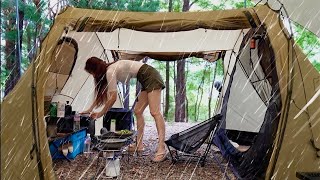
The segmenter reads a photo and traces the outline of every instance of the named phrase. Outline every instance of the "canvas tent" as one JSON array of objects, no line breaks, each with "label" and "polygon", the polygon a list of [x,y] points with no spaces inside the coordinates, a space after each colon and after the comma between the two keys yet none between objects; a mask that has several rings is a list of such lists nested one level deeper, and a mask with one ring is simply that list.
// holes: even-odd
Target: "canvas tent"
[{"label": "canvas tent", "polygon": [[[153,57],[162,60],[180,59],[188,56],[207,57],[215,51],[227,51],[224,58],[225,70],[225,77],[223,91],[223,99],[219,110],[224,117],[225,124],[222,128],[239,131],[251,131],[259,134],[253,142],[253,148],[243,155],[244,167],[234,165],[237,172],[252,174],[250,169],[257,164],[249,162],[248,156],[260,158],[259,153],[265,152],[263,159],[263,166],[259,167],[259,173],[252,176],[279,179],[294,179],[296,171],[319,171],[320,165],[320,135],[319,110],[320,98],[318,97],[301,115],[294,119],[299,110],[310,100],[319,88],[320,82],[320,76],[296,44],[284,26],[280,17],[280,11],[274,11],[266,4],[252,8],[235,10],[200,12],[170,13],[115,12],[110,11],[83,9],[68,7],[57,16],[48,34],[42,43],[38,56],[25,73],[11,93],[7,95],[1,105],[1,176],[5,179],[55,179],[51,158],[49,153],[44,120],[45,110],[45,101],[51,101],[55,99],[66,100],[70,98],[75,108],[80,110],[92,95],[92,80],[82,71],[84,62],[86,58],[93,55],[112,61],[116,56],[115,52],[127,58],[140,59],[145,56]],[[257,43],[262,45],[267,50],[262,52],[260,48],[248,49],[248,42],[252,37],[257,38]],[[250,116],[249,123],[242,120],[244,114]],[[251,62],[245,60],[255,56]],[[249,99],[236,99],[245,97]],[[236,164],[242,159],[237,159]]]}]

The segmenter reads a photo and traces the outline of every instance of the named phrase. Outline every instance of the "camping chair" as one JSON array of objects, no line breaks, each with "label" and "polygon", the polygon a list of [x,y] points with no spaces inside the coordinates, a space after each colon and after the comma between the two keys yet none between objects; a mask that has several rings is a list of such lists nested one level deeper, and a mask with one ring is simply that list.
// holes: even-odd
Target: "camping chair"
[{"label": "camping chair", "polygon": [[[172,162],[174,163],[178,161],[181,155],[183,156],[196,157],[200,158],[199,161],[201,164],[201,166],[204,166],[206,158],[207,155],[210,149],[212,142],[213,139],[215,135],[215,131],[220,123],[221,118],[223,117],[219,114],[218,114],[213,117],[205,121],[185,130],[179,133],[173,135],[167,140],[165,142],[168,147],[170,154]],[[195,153],[200,147],[209,137],[209,139],[208,144],[205,151],[202,155],[194,155],[194,151]],[[170,150],[170,146],[176,149],[175,153],[171,151]]]}]

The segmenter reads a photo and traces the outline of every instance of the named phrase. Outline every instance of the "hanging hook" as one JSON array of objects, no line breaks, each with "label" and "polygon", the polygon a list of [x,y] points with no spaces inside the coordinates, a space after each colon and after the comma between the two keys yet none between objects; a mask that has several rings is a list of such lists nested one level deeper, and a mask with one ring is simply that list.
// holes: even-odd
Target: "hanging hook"
[{"label": "hanging hook", "polygon": [[120,46],[120,28],[118,28],[118,50]]}]

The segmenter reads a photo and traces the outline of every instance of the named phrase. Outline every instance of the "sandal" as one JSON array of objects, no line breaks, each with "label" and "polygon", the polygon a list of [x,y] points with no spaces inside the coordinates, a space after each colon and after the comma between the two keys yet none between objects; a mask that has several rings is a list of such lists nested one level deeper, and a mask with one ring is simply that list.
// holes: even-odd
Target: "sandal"
[{"label": "sandal", "polygon": [[161,153],[156,153],[153,159],[151,160],[154,162],[161,162],[167,159],[167,154],[168,156],[169,151],[166,150],[165,152]]}]

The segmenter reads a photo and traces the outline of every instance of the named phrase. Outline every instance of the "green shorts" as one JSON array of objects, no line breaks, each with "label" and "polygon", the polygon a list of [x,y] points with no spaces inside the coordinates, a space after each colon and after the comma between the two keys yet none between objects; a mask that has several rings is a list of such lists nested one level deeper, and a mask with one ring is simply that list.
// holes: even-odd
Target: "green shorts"
[{"label": "green shorts", "polygon": [[156,69],[149,65],[145,64],[141,66],[137,74],[137,80],[141,83],[142,87],[141,91],[147,91],[148,93],[154,90],[161,89],[161,90],[165,88],[165,85],[160,74]]}]

